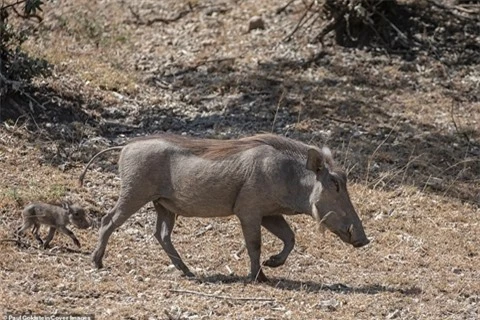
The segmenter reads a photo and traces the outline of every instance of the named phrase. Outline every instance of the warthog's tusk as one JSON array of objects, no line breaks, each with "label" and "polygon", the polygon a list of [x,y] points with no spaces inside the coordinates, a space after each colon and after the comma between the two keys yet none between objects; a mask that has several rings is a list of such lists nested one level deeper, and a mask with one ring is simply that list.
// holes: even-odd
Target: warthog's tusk
[{"label": "warthog's tusk", "polygon": [[[323,219],[317,220],[318,226],[318,230],[324,235],[327,228],[324,224],[324,223],[329,216],[333,213],[335,213],[334,211],[330,211],[321,218]],[[315,206],[314,205],[314,209],[315,217],[318,218],[319,216]]]},{"label": "warthog's tusk", "polygon": [[351,236],[353,233],[353,227],[354,229],[353,224],[352,224],[348,227],[348,231]]},{"label": "warthog's tusk", "polygon": [[329,211],[328,213],[324,215],[324,217],[318,222],[321,224],[326,221],[326,220],[329,216],[330,215],[333,213],[336,213],[333,211]]}]

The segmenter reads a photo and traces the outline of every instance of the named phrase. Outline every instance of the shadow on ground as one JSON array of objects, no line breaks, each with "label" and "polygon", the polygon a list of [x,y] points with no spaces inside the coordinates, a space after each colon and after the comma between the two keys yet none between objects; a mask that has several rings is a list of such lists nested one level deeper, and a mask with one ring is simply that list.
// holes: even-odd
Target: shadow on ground
[{"label": "shadow on ground", "polygon": [[[297,291],[304,291],[310,293],[331,292],[349,294],[359,293],[373,295],[384,292],[399,293],[405,295],[418,295],[422,293],[421,289],[416,287],[406,288],[393,288],[377,284],[354,287],[356,286],[349,286],[341,283],[331,284],[330,285],[326,284],[309,281],[304,282],[300,281],[282,278],[271,278],[269,281],[263,284],[276,288],[284,290]],[[200,277],[195,280],[204,283],[249,283],[249,277],[233,276],[229,276],[220,274],[217,274],[206,277]]]}]

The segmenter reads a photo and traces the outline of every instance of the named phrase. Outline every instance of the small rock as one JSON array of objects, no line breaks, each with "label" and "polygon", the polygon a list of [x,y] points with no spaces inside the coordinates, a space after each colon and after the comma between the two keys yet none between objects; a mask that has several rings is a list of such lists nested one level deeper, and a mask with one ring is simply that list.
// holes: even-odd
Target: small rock
[{"label": "small rock", "polygon": [[248,32],[255,29],[265,29],[265,26],[264,21],[261,17],[257,16],[253,16],[249,21]]}]

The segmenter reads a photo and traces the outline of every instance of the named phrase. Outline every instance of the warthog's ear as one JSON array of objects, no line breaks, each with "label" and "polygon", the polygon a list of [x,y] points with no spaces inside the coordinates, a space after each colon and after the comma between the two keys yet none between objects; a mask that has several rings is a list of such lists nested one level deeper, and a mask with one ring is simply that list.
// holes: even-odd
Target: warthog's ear
[{"label": "warthog's ear", "polygon": [[332,150],[331,152],[330,148],[324,146],[322,149],[323,157],[325,162],[327,166],[331,169],[335,167],[335,162],[333,159]]},{"label": "warthog's ear", "polygon": [[313,148],[312,148],[308,150],[306,168],[316,173],[320,171],[324,168],[324,161],[323,156],[317,149]]}]

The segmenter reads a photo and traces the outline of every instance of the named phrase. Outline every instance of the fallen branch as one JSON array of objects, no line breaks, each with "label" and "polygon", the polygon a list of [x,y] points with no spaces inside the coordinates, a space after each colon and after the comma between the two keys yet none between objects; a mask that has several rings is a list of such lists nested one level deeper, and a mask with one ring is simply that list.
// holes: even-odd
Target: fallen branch
[{"label": "fallen branch", "polygon": [[15,243],[16,246],[25,248],[29,248],[31,245],[27,243],[22,241],[19,239],[0,239],[0,242],[11,242]]},{"label": "fallen branch", "polygon": [[463,12],[470,14],[478,14],[478,11],[473,11],[473,12],[467,9],[457,6],[454,7],[442,4],[434,0],[428,0],[429,3],[437,7],[446,11],[452,15],[460,19],[467,20],[478,20],[478,17],[472,16],[474,17],[466,16],[462,15],[455,12],[455,10]]},{"label": "fallen branch", "polygon": [[247,301],[275,301],[275,299],[271,298],[267,298],[259,297],[261,298],[249,297],[235,297],[220,295],[210,294],[201,292],[186,290],[169,289],[169,291],[174,293],[189,294],[197,295],[201,296],[208,297],[225,300]]},{"label": "fallen branch", "polygon": [[192,7],[191,7],[187,10],[180,11],[179,13],[172,18],[163,18],[159,17],[144,21],[143,20],[137,11],[134,10],[132,6],[128,7],[135,19],[134,23],[138,25],[145,25],[149,26],[153,24],[158,22],[162,23],[167,24],[178,21],[179,20],[188,14],[192,12]]},{"label": "fallen branch", "polygon": [[175,77],[186,73],[195,71],[200,67],[207,64],[212,63],[218,63],[228,61],[235,61],[236,57],[224,57],[226,58],[211,59],[207,59],[203,60],[192,66],[187,67],[174,73],[169,75],[169,76],[173,76]]}]

